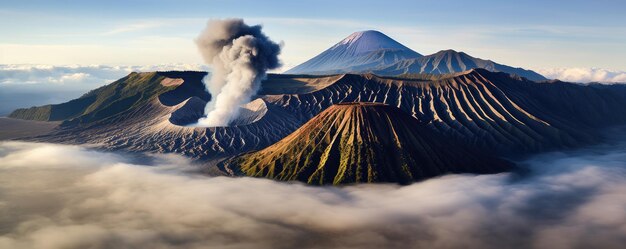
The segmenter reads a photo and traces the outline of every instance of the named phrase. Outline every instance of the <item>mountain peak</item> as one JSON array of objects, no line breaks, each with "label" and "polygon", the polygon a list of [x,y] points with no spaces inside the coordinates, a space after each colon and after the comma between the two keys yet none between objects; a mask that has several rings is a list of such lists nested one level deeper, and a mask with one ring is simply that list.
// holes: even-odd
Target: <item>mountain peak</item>
[{"label": "mountain peak", "polygon": [[458,55],[462,56],[471,57],[466,53],[462,51],[457,51],[453,49],[445,49],[447,50],[443,50],[439,51],[432,55],[430,56],[445,55]]},{"label": "mountain peak", "polygon": [[459,52],[453,49],[444,49],[446,50],[441,50],[436,53],[436,54],[445,53],[461,53],[463,52]]},{"label": "mountain peak", "polygon": [[368,37],[376,39],[392,39],[390,38],[379,31],[373,30],[364,30],[366,31],[361,31],[355,32],[351,34],[338,43],[343,44],[348,44],[356,42],[363,37]]},{"label": "mountain peak", "polygon": [[403,50],[412,51],[412,50],[394,40],[388,36],[379,31],[373,30],[367,30],[363,31],[355,32],[348,36],[331,48],[332,49],[342,49],[346,47],[352,50],[356,54],[360,54],[380,50]]},{"label": "mountain peak", "polygon": [[422,55],[399,43],[381,32],[373,30],[367,30],[353,33],[322,53],[315,57],[287,71],[288,74],[330,74],[350,72],[363,72],[371,71],[373,67],[385,67],[401,60],[420,58]]},{"label": "mountain peak", "polygon": [[367,103],[358,102],[336,104],[326,109],[290,135],[266,149],[240,156],[226,163],[227,167],[241,174],[258,177],[264,177],[288,181],[298,180],[312,184],[333,184],[387,182],[393,182],[405,184],[417,180],[448,173],[493,173],[502,172],[510,167],[508,162],[478,153],[462,145],[442,140],[440,135],[426,127],[427,126],[396,107],[380,103]]},{"label": "mountain peak", "polygon": [[388,36],[376,30],[366,30],[353,33],[322,53],[307,61],[285,72],[289,74],[309,74],[322,75],[350,73],[373,73],[379,75],[394,75],[423,73],[436,74],[459,73],[474,68],[482,68],[492,71],[519,75],[535,81],[546,80],[543,76],[533,71],[520,68],[516,68],[496,63],[492,61],[473,57],[464,52],[449,49],[440,51],[432,55],[424,56],[399,43]]}]

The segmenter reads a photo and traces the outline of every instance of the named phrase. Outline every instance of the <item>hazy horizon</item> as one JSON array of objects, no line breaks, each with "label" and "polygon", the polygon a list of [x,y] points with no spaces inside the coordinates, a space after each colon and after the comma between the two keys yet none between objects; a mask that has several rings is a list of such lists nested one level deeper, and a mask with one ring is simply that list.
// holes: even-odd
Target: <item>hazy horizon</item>
[{"label": "hazy horizon", "polygon": [[274,40],[284,42],[284,50],[280,57],[285,66],[280,70],[286,70],[316,55],[353,32],[372,29],[381,31],[421,54],[431,54],[440,50],[453,49],[509,65],[533,69],[570,68],[602,68],[614,71],[626,71],[626,50],[623,45],[626,41],[626,20],[620,11],[626,7],[623,1],[568,1],[563,4],[551,1],[495,2],[483,0],[477,2],[443,1],[399,1],[390,6],[385,1],[346,1],[336,2],[324,1],[314,4],[273,1],[208,1],[133,1],[112,2],[84,1],[79,4],[66,4],[49,1],[10,1],[3,4],[0,11],[8,21],[0,23],[0,64],[90,65],[150,65],[175,63],[192,64],[203,63],[192,42],[209,19],[236,17],[251,23],[264,25],[265,32]]}]

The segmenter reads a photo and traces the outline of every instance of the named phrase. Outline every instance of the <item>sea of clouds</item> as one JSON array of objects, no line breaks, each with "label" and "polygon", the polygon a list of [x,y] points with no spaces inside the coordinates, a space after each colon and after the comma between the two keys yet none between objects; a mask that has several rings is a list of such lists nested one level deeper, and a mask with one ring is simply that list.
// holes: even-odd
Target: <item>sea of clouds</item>
[{"label": "sea of clouds", "polygon": [[336,187],[311,187],[296,183],[282,183],[264,179],[212,177],[194,173],[198,166],[183,158],[169,155],[150,155],[150,160],[124,155],[100,152],[85,147],[39,143],[13,142],[0,142],[0,248],[274,248],[564,248],[622,248],[626,241],[626,143],[620,142],[574,151],[544,154],[523,161],[520,165],[526,169],[520,172],[491,175],[450,175],[405,186],[383,184]]},{"label": "sea of clouds", "polygon": [[626,83],[626,71],[612,70],[605,69],[599,68],[554,68],[550,69],[540,69],[536,71],[541,74],[550,79],[558,79],[562,81],[570,82],[585,83],[593,82],[604,83]]}]

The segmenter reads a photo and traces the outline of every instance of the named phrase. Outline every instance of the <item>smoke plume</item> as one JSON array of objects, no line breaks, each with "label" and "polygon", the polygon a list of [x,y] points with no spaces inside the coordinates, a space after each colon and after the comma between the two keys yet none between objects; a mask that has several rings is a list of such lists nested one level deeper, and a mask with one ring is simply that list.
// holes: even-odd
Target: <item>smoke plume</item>
[{"label": "smoke plume", "polygon": [[209,22],[206,28],[197,39],[196,43],[205,61],[212,66],[213,70],[209,80],[205,82],[207,89],[211,94],[212,98],[205,108],[206,118],[201,118],[198,122],[198,126],[226,126],[239,115],[239,106],[250,101],[252,96],[259,90],[261,81],[266,77],[266,71],[281,66],[278,57],[281,47],[272,41],[261,31],[261,25],[247,26],[242,19],[228,19],[226,20],[213,20]]}]

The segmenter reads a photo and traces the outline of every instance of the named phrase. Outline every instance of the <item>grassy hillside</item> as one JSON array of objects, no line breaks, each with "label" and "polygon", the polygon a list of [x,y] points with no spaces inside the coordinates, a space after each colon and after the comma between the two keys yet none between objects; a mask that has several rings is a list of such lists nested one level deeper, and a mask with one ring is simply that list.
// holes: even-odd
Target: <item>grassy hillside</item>
[{"label": "grassy hillside", "polygon": [[71,120],[70,123],[81,123],[99,120],[116,115],[153,98],[164,92],[175,88],[175,86],[171,87],[162,86],[160,83],[165,77],[155,72],[145,73],[137,73],[133,72],[127,76],[107,85],[91,91],[78,98],[65,103],[41,106],[15,110],[8,117],[28,120],[49,121],[67,121]]}]

